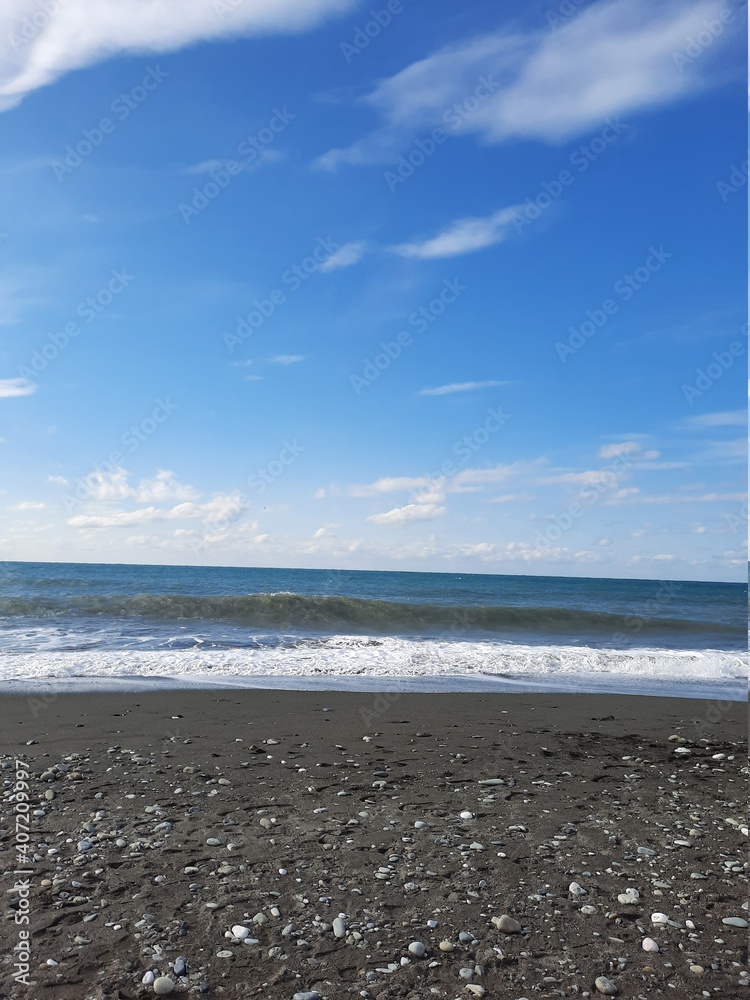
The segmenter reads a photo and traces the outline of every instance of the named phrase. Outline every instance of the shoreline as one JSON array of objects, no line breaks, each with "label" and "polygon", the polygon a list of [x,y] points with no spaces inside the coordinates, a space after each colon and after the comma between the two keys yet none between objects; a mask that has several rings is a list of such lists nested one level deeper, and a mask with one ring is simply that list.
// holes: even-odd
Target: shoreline
[{"label": "shoreline", "polygon": [[406,674],[372,675],[356,673],[323,674],[229,674],[196,672],[187,674],[72,675],[60,677],[13,677],[0,679],[0,698],[18,695],[40,698],[113,692],[119,694],[176,691],[277,691],[406,692],[426,694],[487,694],[611,696],[627,698],[660,698],[692,701],[745,703],[749,697],[746,677],[686,680],[681,681],[611,673],[584,674],[560,673],[556,675],[467,673]]},{"label": "shoreline", "polygon": [[[171,689],[162,691],[52,695],[41,704],[24,695],[1,695],[5,846],[11,849],[13,768],[24,768],[31,814],[28,889],[15,893],[10,849],[3,874],[5,910],[0,998],[27,995],[12,987],[13,913],[29,906],[28,980],[61,1000],[142,1000],[155,994],[148,977],[170,977],[173,996],[202,995],[238,1000],[258,994],[281,1000],[312,991],[324,1000],[359,997],[375,1000],[439,998],[598,996],[595,979],[606,976],[623,996],[698,996],[717,987],[728,997],[742,984],[747,944],[746,707],[737,701],[699,707],[693,700],[607,695]],[[645,938],[656,939],[659,952],[643,951]]]}]

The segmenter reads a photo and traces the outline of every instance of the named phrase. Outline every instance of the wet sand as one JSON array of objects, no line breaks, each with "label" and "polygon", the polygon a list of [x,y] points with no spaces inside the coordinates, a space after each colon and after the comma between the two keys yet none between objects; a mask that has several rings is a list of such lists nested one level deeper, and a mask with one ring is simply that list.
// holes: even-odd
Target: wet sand
[{"label": "wet sand", "polygon": [[[1,841],[3,853],[2,998],[143,998],[156,996],[149,978],[170,977],[173,996],[311,998],[537,998],[601,996],[611,983],[621,997],[743,996],[747,935],[746,708],[745,704],[593,695],[391,694],[213,690],[58,696],[45,701],[16,695],[1,697],[4,795]],[[14,782],[17,776],[31,807],[28,849],[18,852]],[[18,980],[27,946],[29,986]],[[642,950],[648,936],[660,950]]]}]

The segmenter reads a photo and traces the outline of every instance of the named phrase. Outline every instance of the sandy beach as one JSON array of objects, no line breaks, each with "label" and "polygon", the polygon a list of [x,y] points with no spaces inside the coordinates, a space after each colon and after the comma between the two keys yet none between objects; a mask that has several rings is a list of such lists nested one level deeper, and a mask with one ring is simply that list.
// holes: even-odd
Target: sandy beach
[{"label": "sandy beach", "polygon": [[31,702],[24,696],[2,697],[3,849],[2,998],[143,998],[156,995],[304,998],[541,998],[612,995],[634,998],[744,996],[747,937],[746,708],[743,704],[590,695],[374,694],[254,691],[66,695]]}]

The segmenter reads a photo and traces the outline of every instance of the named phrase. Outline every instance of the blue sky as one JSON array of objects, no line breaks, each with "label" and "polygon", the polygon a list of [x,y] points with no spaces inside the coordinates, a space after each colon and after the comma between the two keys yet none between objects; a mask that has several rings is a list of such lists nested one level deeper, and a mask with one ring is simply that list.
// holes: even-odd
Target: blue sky
[{"label": "blue sky", "polygon": [[7,559],[331,567],[730,580],[745,578],[746,499],[745,147],[744,5],[730,0],[653,4],[629,0],[512,3],[324,0],[157,0],[145,10],[133,0],[8,1],[0,14],[0,431],[2,551]]}]

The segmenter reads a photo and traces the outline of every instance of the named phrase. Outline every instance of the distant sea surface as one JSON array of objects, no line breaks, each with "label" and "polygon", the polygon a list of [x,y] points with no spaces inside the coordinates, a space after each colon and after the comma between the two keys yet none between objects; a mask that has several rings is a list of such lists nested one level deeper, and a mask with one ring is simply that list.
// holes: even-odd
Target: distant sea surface
[{"label": "distant sea surface", "polygon": [[202,686],[258,686],[366,689],[596,691],[739,699],[747,695],[747,588],[741,584],[459,574],[0,562],[0,686],[4,691],[36,689],[75,690]]}]

